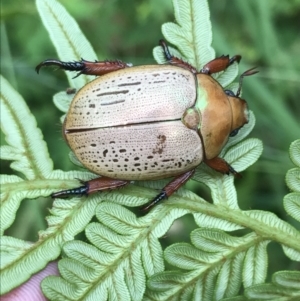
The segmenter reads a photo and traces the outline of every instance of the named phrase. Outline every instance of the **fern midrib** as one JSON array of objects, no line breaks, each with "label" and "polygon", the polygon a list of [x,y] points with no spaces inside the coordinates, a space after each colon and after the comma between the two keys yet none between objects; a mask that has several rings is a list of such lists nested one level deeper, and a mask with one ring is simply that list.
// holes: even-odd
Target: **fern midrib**
[{"label": "fern midrib", "polygon": [[[26,137],[25,127],[23,126],[22,125],[22,121],[19,119],[15,109],[11,107],[10,102],[1,92],[1,98],[4,102],[9,111],[12,118],[19,131],[23,149],[21,151],[24,156],[27,160],[29,165],[33,171],[37,178],[44,178],[43,172],[42,172],[37,164],[36,156],[34,154],[34,150],[31,149],[32,142],[31,144],[30,142],[30,138]],[[29,112],[29,117],[33,119],[36,121],[33,116]],[[18,159],[14,161],[21,161],[22,159],[20,160]],[[13,144],[11,147],[16,148]],[[20,149],[18,149],[18,153],[20,153]]]},{"label": "fern midrib", "polygon": [[[161,218],[150,219],[148,223],[140,226],[136,225],[133,227],[136,229],[145,229],[144,231],[138,232],[136,236],[131,235],[132,239],[130,244],[126,245],[126,248],[121,248],[125,251],[119,254],[112,263],[109,264],[109,269],[104,273],[100,274],[96,281],[90,284],[90,285],[81,296],[80,300],[85,300],[86,297],[94,291],[95,287],[97,287],[107,279],[114,276],[113,275],[122,264],[125,260],[130,261],[131,257],[130,255],[138,248],[140,248],[142,241],[146,240],[148,241],[151,234],[159,224],[162,218],[169,212],[169,208],[163,207],[160,212]],[[119,221],[123,223],[126,222],[122,219]],[[128,223],[126,224],[132,227],[132,224]],[[151,246],[151,243],[148,243],[148,246]],[[121,247],[118,244],[117,247]],[[113,217],[116,219],[116,216]],[[111,241],[108,242],[112,243]]]},{"label": "fern midrib", "polygon": [[[291,229],[295,231],[292,235],[286,231],[280,229],[281,225],[275,226],[274,227],[262,222],[259,220],[245,215],[246,211],[239,210],[233,209],[223,206],[206,203],[196,203],[189,200],[185,199],[185,203],[181,202],[178,202],[172,206],[174,206],[189,210],[196,213],[201,213],[208,214],[226,221],[240,225],[245,228],[248,228],[254,231],[256,234],[261,236],[265,239],[269,239],[275,241],[293,249],[300,253],[300,234],[297,230],[287,223],[278,218],[277,218],[279,222],[283,222]],[[293,234],[297,233],[299,237],[298,240]]]},{"label": "fern midrib", "polygon": [[[62,32],[66,39],[66,40],[70,46],[74,54],[74,57],[79,58],[77,59],[81,58],[81,56],[77,51],[75,45],[74,46],[71,40],[70,40],[66,30],[65,30],[63,25],[56,16],[54,12],[45,0],[45,4],[48,8],[48,9],[59,26]],[[84,78],[85,85],[86,84],[89,82],[86,76],[85,75],[81,75],[82,78]],[[54,44],[55,46],[55,43]]]},{"label": "fern midrib", "polygon": [[52,190],[57,190],[58,188],[59,187],[67,189],[75,186],[78,185],[78,180],[74,179],[75,180],[63,180],[59,178],[57,179],[42,179],[24,180],[19,182],[7,183],[2,183],[1,186],[1,191],[5,193],[5,192],[9,192],[24,191],[45,190],[45,189],[49,190],[54,189]]},{"label": "fern midrib", "polygon": [[200,70],[201,64],[201,62],[200,62],[197,54],[197,50],[195,44],[195,42],[197,39],[195,25],[195,20],[194,22],[195,14],[193,12],[196,10],[191,6],[193,6],[193,2],[194,1],[190,0],[190,7],[191,25],[192,29],[191,30],[193,36],[193,40],[192,47],[195,58],[195,63],[197,71],[198,70]]}]

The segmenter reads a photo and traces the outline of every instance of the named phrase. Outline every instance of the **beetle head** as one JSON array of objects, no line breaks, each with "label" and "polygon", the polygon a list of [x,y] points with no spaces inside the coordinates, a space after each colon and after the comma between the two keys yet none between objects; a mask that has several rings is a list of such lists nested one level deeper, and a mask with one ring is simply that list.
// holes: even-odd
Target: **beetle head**
[{"label": "beetle head", "polygon": [[249,112],[247,104],[245,100],[238,97],[228,96],[228,98],[231,108],[232,115],[232,119],[230,135],[232,137],[236,135],[241,127],[242,127],[247,123],[249,122]]},{"label": "beetle head", "polygon": [[258,72],[251,69],[242,74],[240,78],[239,87],[236,94],[229,90],[225,90],[212,77],[205,74],[197,74],[197,79],[199,84],[198,97],[198,107],[196,106],[200,112],[201,118],[201,125],[199,131],[205,151],[206,159],[212,159],[219,155],[222,149],[228,140],[228,138],[236,135],[241,127],[248,123],[249,119],[249,113],[247,104],[245,100],[239,97],[241,90],[243,77],[257,73]]},{"label": "beetle head", "polygon": [[241,92],[242,85],[243,79],[246,76],[252,75],[257,73],[258,71],[253,69],[257,68],[255,67],[244,72],[240,77],[238,90],[237,91],[235,95],[231,90],[225,90],[225,92],[228,96],[228,99],[231,107],[232,115],[232,123],[230,135],[232,137],[236,135],[241,127],[242,127],[247,123],[249,122],[249,112],[247,104],[245,100],[239,97]]}]

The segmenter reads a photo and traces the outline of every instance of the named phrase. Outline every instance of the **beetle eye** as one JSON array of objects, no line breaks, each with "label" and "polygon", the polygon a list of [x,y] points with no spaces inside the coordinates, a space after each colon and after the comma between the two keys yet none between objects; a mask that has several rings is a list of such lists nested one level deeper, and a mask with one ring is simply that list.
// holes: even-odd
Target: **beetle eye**
[{"label": "beetle eye", "polygon": [[236,95],[232,92],[234,91],[228,90],[224,90],[224,91],[226,95],[235,97]]},{"label": "beetle eye", "polygon": [[236,136],[238,133],[240,129],[241,128],[238,128],[234,130],[230,133],[230,135],[228,136],[232,137]]}]

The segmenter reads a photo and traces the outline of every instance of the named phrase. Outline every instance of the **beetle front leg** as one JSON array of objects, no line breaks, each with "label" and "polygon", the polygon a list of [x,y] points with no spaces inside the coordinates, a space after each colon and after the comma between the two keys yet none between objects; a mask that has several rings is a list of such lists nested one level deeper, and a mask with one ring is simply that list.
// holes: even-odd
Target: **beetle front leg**
[{"label": "beetle front leg", "polygon": [[169,197],[174,193],[190,179],[193,175],[195,171],[196,170],[191,170],[187,172],[184,172],[186,173],[180,175],[175,178],[165,186],[159,194],[149,203],[144,207],[141,210],[145,212],[152,208],[155,205],[161,201]]},{"label": "beetle front leg", "polygon": [[123,187],[129,183],[129,181],[112,179],[107,177],[101,177],[85,182],[82,183],[85,185],[72,189],[70,189],[61,191],[51,194],[51,197],[54,198],[67,197],[73,195],[87,195],[100,191],[104,191],[111,190]]},{"label": "beetle front leg", "polygon": [[126,63],[119,60],[113,61],[97,61],[93,62],[84,60],[71,62],[63,62],[59,60],[53,59],[49,59],[40,63],[36,68],[36,71],[38,74],[41,67],[50,66],[56,66],[62,69],[69,71],[76,71],[79,73],[74,77],[77,77],[82,74],[99,76],[105,74],[132,66],[132,64]]},{"label": "beetle front leg", "polygon": [[230,164],[227,163],[224,159],[217,157],[213,158],[208,160],[209,159],[204,159],[204,163],[216,171],[227,175],[231,173],[235,176],[240,177],[242,176],[232,168]]},{"label": "beetle front leg", "polygon": [[224,56],[225,55],[222,56],[217,58],[211,61],[204,65],[202,69],[201,68],[200,73],[202,73],[210,75],[210,74],[219,72],[224,71],[228,67],[235,62],[239,63],[241,59],[241,57],[240,55],[236,55],[231,58],[230,59],[228,55]]}]

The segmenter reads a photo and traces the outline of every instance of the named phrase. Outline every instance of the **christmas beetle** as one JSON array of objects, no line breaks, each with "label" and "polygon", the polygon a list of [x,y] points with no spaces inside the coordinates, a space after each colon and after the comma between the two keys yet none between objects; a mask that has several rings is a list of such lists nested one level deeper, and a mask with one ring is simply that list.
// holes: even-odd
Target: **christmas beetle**
[{"label": "christmas beetle", "polygon": [[160,44],[163,50],[167,63],[162,65],[146,65],[133,67],[121,61],[91,61],[65,62],[51,59],[41,62],[36,68],[37,73],[44,66],[57,66],[65,70],[79,72],[77,76],[81,74],[101,75],[86,85],[77,92],[71,104],[63,125],[63,135],[66,141],[80,162],[88,169],[102,177],[85,182],[83,186],[53,193],[51,197],[62,197],[75,194],[86,194],[118,188],[136,180],[153,180],[174,177],[144,209],[148,209],[161,200],[170,196],[193,176],[196,167],[203,162],[216,171],[227,174],[239,175],[226,161],[218,156],[229,137],[237,134],[239,129],[248,122],[248,110],[246,101],[239,97],[241,89],[243,77],[257,73],[252,68],[241,75],[237,94],[225,89],[210,75],[222,71],[235,62],[239,62],[242,56],[221,56],[209,62],[199,71],[188,63],[171,55],[165,42],[161,39]]}]

